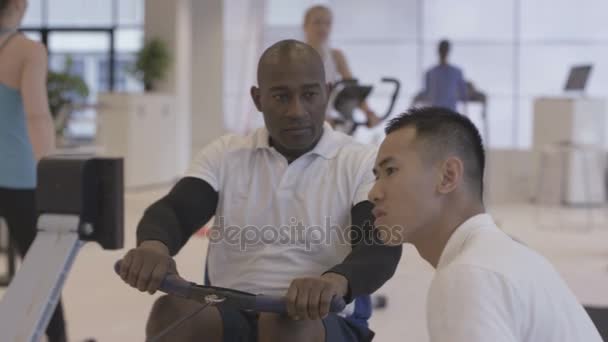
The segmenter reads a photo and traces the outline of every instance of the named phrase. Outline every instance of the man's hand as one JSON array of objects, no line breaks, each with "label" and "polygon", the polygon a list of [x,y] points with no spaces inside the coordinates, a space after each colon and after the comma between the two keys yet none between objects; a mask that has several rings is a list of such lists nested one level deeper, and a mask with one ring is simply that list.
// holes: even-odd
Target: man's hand
[{"label": "man's hand", "polygon": [[157,291],[166,274],[177,274],[175,262],[170,255],[167,247],[162,243],[158,241],[145,241],[138,247],[130,250],[121,261],[119,273],[121,278],[127,283],[143,292],[146,291],[153,295]]},{"label": "man's hand", "polygon": [[329,313],[330,305],[334,296],[345,297],[348,292],[348,280],[343,276],[336,273],[327,273],[320,277],[302,278],[293,280],[287,292],[287,308],[289,316],[295,320],[316,320],[325,318]]}]

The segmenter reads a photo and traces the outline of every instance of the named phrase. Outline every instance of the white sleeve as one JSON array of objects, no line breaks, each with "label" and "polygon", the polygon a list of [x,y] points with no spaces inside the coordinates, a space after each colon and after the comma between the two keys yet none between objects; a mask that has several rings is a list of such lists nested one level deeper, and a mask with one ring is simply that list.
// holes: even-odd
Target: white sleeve
[{"label": "white sleeve", "polygon": [[371,148],[362,153],[362,157],[357,160],[358,164],[355,169],[359,170],[357,180],[352,206],[362,202],[368,200],[368,195],[374,185],[375,181],[375,177],[373,173],[373,168],[375,161],[377,151],[375,148]]},{"label": "white sleeve", "polygon": [[431,342],[515,342],[520,341],[516,317],[520,317],[525,314],[518,311],[518,300],[513,287],[500,275],[490,271],[470,266],[458,265],[438,272],[429,290],[427,304],[427,323]]},{"label": "white sleeve", "polygon": [[185,176],[188,177],[192,177],[201,179],[208,183],[215,191],[219,191],[219,188],[221,180],[221,176],[222,162],[226,152],[226,138],[222,137],[212,142],[206,146],[199,152],[197,154],[191,163]]}]

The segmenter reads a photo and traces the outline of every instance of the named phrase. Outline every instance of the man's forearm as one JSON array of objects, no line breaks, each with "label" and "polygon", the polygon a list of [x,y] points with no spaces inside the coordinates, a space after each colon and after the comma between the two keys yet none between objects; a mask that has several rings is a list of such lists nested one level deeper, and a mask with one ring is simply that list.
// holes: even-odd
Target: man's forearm
[{"label": "man's forearm", "polygon": [[175,255],[195,232],[208,222],[215,213],[218,201],[218,193],[207,183],[200,179],[188,177],[181,180],[175,185],[168,195],[153,204],[145,211],[144,215],[137,228],[137,245],[145,241],[154,240],[159,241],[166,245],[171,255]]},{"label": "man's forearm", "polygon": [[342,263],[332,268],[327,272],[340,274],[348,280],[349,289],[347,299],[349,301],[361,295],[371,294],[377,290],[393,276],[397,265],[401,257],[402,247],[371,246],[363,247],[359,246]]},{"label": "man's forearm", "polygon": [[145,212],[137,228],[137,245],[139,246],[143,243],[150,241],[157,241],[167,246],[170,254],[174,256],[185,243],[183,238],[184,234],[180,228],[179,221],[176,217],[175,213],[168,201],[165,197],[151,205]]},{"label": "man's forearm", "polygon": [[373,228],[373,216],[371,212],[373,205],[368,201],[357,204],[352,211],[352,229],[359,230],[360,241],[353,241],[353,250],[342,262],[326,272],[336,273],[343,276],[348,280],[349,288],[347,299],[349,301],[361,295],[370,294],[374,292],[392,277],[400,260],[402,252],[402,246],[392,247],[385,246],[380,242],[378,234]]}]

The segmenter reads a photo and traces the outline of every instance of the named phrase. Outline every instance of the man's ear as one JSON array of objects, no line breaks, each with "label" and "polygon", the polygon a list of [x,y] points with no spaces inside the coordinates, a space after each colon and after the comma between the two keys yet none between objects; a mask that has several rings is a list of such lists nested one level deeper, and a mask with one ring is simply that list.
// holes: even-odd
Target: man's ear
[{"label": "man's ear", "polygon": [[456,157],[450,157],[446,159],[440,167],[440,181],[438,185],[438,192],[442,194],[447,194],[455,190],[462,183],[464,174],[464,166],[462,160]]},{"label": "man's ear", "polygon": [[260,97],[260,91],[258,87],[252,86],[250,90],[250,93],[253,101],[256,107],[259,112],[262,112]]}]

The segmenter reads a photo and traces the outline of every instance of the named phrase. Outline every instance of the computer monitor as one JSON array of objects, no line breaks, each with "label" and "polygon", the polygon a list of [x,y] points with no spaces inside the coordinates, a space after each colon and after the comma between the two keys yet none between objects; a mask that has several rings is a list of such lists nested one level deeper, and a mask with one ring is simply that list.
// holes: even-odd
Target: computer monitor
[{"label": "computer monitor", "polygon": [[565,83],[564,90],[567,92],[583,92],[586,86],[592,69],[592,65],[578,65],[571,67],[566,84]]}]

